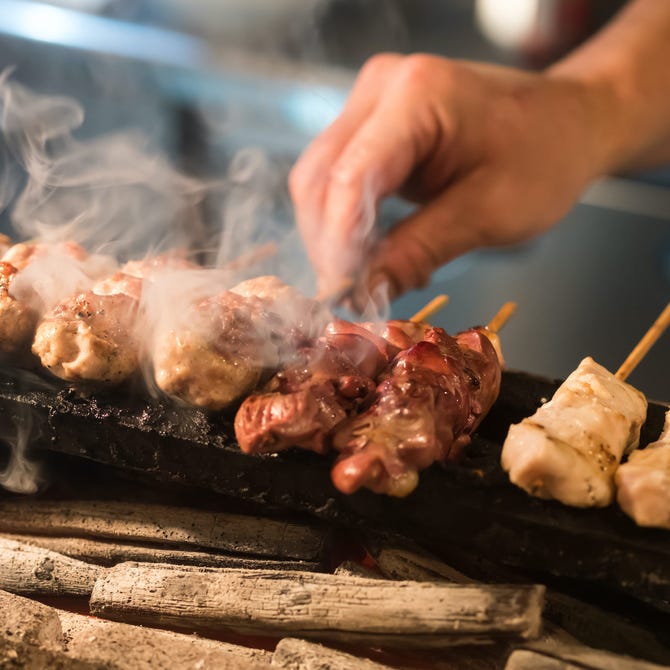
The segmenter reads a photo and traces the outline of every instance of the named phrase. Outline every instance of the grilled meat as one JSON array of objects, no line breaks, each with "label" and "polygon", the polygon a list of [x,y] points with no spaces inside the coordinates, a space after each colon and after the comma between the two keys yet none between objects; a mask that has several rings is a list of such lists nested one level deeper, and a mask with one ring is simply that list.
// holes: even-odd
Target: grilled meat
[{"label": "grilled meat", "polygon": [[663,431],[658,440],[649,444],[644,448],[632,451],[629,456],[627,462],[619,467],[615,476],[617,491],[617,500],[620,506],[638,525],[670,529],[670,409],[666,413]]},{"label": "grilled meat", "polygon": [[558,389],[551,400],[538,409],[534,415],[511,427],[503,446],[501,461],[512,482],[536,497],[556,499],[566,504],[580,507],[603,506],[609,505],[615,496],[614,477],[623,455],[638,447],[641,427],[646,417],[647,401],[641,392],[618,378],[587,356]]},{"label": "grilled meat", "polygon": [[130,376],[138,367],[138,346],[134,329],[142,280],[119,272],[112,278],[108,278],[88,291],[79,294],[57,305],[44,316],[36,331],[32,349],[47,369],[60,378],[75,382],[88,381],[108,383],[118,383]]},{"label": "grilled meat", "polygon": [[29,242],[18,243],[10,246],[6,250],[0,260],[10,263],[20,272],[37,259],[42,258],[56,252],[70,257],[78,261],[84,261],[88,256],[86,250],[78,244],[72,241],[56,244]]},{"label": "grilled meat", "polygon": [[282,324],[279,318],[265,309],[265,303],[257,298],[246,298],[228,291],[202,301],[191,308],[180,326],[158,334],[154,341],[153,364],[156,383],[163,392],[188,404],[213,410],[223,409],[256,387],[267,370],[274,370],[279,362],[279,344]]},{"label": "grilled meat", "polygon": [[235,431],[240,448],[247,453],[263,453],[278,452],[294,446],[324,454],[330,447],[330,437],[337,425],[369,404],[376,386],[375,378],[400,350],[364,326],[340,319],[333,319],[325,329],[323,335],[310,346],[302,349],[295,362],[275,375],[261,392],[250,396],[241,404],[235,419]]},{"label": "grilled meat", "polygon": [[308,298],[295,288],[285,283],[273,275],[265,275],[246,280],[231,288],[232,292],[247,298],[258,298],[264,302],[266,309],[278,315],[284,324],[284,339],[292,350],[297,346],[309,344],[320,335],[332,317],[331,313],[321,302]]},{"label": "grilled meat", "polygon": [[279,452],[291,447],[298,447],[321,453],[327,452],[329,445],[327,439],[332,429],[370,398],[375,388],[374,381],[352,364],[342,352],[324,340],[320,340],[315,346],[303,349],[294,364],[276,374],[261,393],[249,396],[243,401],[235,417],[235,433],[242,452],[255,454]]},{"label": "grilled meat", "polygon": [[160,332],[155,337],[153,360],[156,383],[164,392],[189,404],[215,410],[223,409],[246,395],[296,354],[296,348],[312,342],[313,334],[325,325],[328,314],[322,307],[274,277],[260,277],[242,283],[227,291],[193,305],[179,323]]},{"label": "grilled meat", "polygon": [[28,348],[36,323],[37,315],[27,304],[14,298],[10,293],[10,287],[18,271],[14,266],[7,262],[0,261],[0,353],[4,354],[15,353]]},{"label": "grilled meat", "polygon": [[33,351],[41,360],[43,365],[55,375],[68,381],[79,382],[119,383],[134,374],[139,364],[139,342],[136,327],[144,281],[151,280],[156,272],[174,267],[179,269],[189,262],[171,255],[165,255],[127,263],[120,271],[99,281],[91,288],[59,303],[45,315],[38,326],[33,344]]},{"label": "grilled meat", "polygon": [[333,444],[340,456],[332,471],[332,478],[337,489],[350,494],[363,486],[377,492],[400,497],[408,495],[418,484],[418,472],[433,463],[456,459],[470,440],[470,435],[493,404],[499,392],[501,371],[496,352],[483,329],[471,329],[452,338],[440,328],[427,329],[424,339],[398,354],[382,376],[376,391],[376,400],[367,411],[340,425],[334,433]]}]

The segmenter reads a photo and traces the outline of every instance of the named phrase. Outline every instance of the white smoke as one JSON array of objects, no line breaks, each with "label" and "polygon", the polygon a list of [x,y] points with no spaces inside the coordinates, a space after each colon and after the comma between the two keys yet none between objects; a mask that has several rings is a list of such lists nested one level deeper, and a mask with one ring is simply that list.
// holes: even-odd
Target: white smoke
[{"label": "white smoke", "polygon": [[38,463],[28,459],[26,454],[33,435],[33,423],[30,411],[26,410],[12,420],[15,428],[15,434],[4,439],[11,449],[8,464],[4,471],[0,472],[0,486],[15,493],[32,494],[38,490],[41,479],[40,467]]}]

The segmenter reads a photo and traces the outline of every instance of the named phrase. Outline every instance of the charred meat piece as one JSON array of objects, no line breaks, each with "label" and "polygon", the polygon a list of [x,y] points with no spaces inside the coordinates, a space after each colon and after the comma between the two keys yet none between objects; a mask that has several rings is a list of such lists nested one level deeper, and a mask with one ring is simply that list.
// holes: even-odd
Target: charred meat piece
[{"label": "charred meat piece", "polygon": [[236,416],[235,425],[237,439],[243,451],[255,454],[277,452],[293,447],[324,453],[329,450],[333,432],[344,420],[367,407],[372,400],[377,377],[400,351],[399,347],[376,333],[393,333],[394,341],[407,346],[416,342],[411,338],[422,339],[427,327],[409,322],[394,322],[388,327],[384,324],[359,324],[336,318],[327,325],[322,336],[313,346],[302,350],[298,361],[280,372],[271,380],[262,392],[248,397],[242,404]]},{"label": "charred meat piece", "polygon": [[300,348],[313,342],[313,338],[326,324],[329,314],[322,307],[275,277],[259,277],[241,283],[229,290],[190,306],[178,320],[161,326],[155,335],[153,360],[156,383],[162,391],[185,403],[213,410],[221,410],[238,401],[256,388],[280,367],[291,362]]},{"label": "charred meat piece", "polygon": [[470,440],[470,435],[495,401],[500,388],[501,370],[497,355],[484,329],[471,329],[452,338],[441,328],[432,328],[427,331],[423,340],[398,354],[383,376],[376,390],[376,400],[368,410],[339,426],[334,433],[333,445],[341,455],[332,471],[333,484],[342,492],[351,493],[363,486],[376,492],[401,497],[408,495],[417,485],[419,472],[433,463],[457,459]]},{"label": "charred meat piece", "polygon": [[642,449],[632,451],[626,462],[618,468],[615,477],[617,492],[617,500],[621,508],[640,526],[655,527],[670,529],[670,409],[665,414],[665,425],[659,438]]},{"label": "charred meat piece", "polygon": [[10,293],[10,287],[18,271],[14,266],[7,262],[0,261],[0,353],[5,354],[20,352],[28,349],[36,325],[37,315],[27,304],[14,298]]},{"label": "charred meat piece", "polygon": [[397,352],[407,349],[413,345],[423,340],[426,334],[432,327],[427,323],[408,320],[391,320],[384,322],[369,322],[361,323],[360,326],[379,336],[386,342],[389,347],[395,348]]},{"label": "charred meat piece", "polygon": [[245,399],[235,417],[235,433],[242,452],[255,454],[279,452],[291,447],[297,447],[322,453],[329,449],[328,436],[337,425],[369,399],[374,391],[375,385],[372,379],[363,373],[337,348],[323,338],[312,347],[304,349],[299,353],[299,360],[289,367],[277,373],[266,386],[263,393],[255,394]]},{"label": "charred meat piece", "polygon": [[401,349],[366,327],[365,324],[358,324],[340,319],[333,319],[325,329],[323,339],[340,352],[365,375],[374,379]]},{"label": "charred meat piece", "polygon": [[614,477],[623,455],[638,447],[641,427],[646,417],[647,403],[643,393],[618,378],[587,356],[561,385],[550,401],[541,406],[533,416],[511,426],[503,446],[501,461],[503,469],[509,473],[510,480],[530,494],[541,498],[556,499],[566,504],[581,507],[600,507],[608,505],[613,501],[615,492]]}]

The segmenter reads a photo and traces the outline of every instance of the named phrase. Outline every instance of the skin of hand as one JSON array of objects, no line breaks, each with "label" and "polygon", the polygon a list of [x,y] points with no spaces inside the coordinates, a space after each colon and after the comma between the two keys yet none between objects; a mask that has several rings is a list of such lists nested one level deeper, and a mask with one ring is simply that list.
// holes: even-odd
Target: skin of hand
[{"label": "skin of hand", "polygon": [[[612,85],[619,73],[601,53],[611,47],[607,40],[626,41],[615,29],[599,49],[589,45],[572,60],[543,74],[424,55],[382,54],[372,58],[360,72],[341,115],[304,151],[288,179],[298,225],[319,278],[320,293],[327,293],[351,275],[359,279],[358,296],[385,285],[391,297],[427,283],[433,271],[456,256],[475,248],[514,244],[546,231],[569,210],[589,182],[631,160],[643,144],[632,139],[618,111],[630,93]],[[371,233],[379,200],[396,191],[420,206],[379,241]],[[626,26],[635,44],[638,34]],[[670,28],[670,10],[663,13]]]}]

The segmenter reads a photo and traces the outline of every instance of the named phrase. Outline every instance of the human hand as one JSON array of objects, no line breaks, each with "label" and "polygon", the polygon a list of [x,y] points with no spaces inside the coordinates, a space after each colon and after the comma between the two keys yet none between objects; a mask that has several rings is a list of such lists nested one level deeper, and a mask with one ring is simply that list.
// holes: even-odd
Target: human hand
[{"label": "human hand", "polygon": [[[523,241],[547,229],[568,211],[588,183],[609,168],[608,91],[572,79],[423,55],[384,54],[374,57],[363,67],[340,117],[307,148],[292,170],[289,182],[299,226],[311,260],[318,272],[320,290],[326,293],[342,283],[344,277],[355,276],[367,289],[386,283],[391,297],[427,283],[433,271],[458,255],[478,247],[506,245]],[[375,240],[371,232],[379,199],[396,192],[419,204],[415,212],[395,226],[383,239]]]}]

